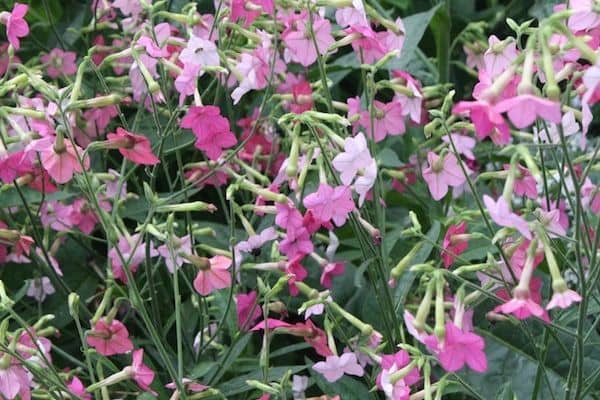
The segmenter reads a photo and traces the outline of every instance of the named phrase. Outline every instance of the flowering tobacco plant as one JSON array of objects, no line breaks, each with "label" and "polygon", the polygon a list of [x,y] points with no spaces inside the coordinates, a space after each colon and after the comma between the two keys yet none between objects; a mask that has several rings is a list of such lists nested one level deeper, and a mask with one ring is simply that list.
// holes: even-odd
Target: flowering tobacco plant
[{"label": "flowering tobacco plant", "polygon": [[220,0],[213,2],[130,0],[102,0],[90,2],[2,3],[0,19],[0,398],[159,399],[448,399],[539,398],[589,399],[600,396],[599,308],[600,144],[594,119],[600,99],[600,9],[597,1],[583,0],[549,5],[536,0],[529,20],[522,9],[489,0],[491,13],[476,9],[476,1],[446,1],[428,10],[421,4],[352,0]]}]

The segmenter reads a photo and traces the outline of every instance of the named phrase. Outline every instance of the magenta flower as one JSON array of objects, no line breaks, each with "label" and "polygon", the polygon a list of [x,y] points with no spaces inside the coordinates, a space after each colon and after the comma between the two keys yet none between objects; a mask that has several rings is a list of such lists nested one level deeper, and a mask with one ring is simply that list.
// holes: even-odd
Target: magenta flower
[{"label": "magenta flower", "polygon": [[235,299],[237,310],[237,317],[238,327],[242,330],[246,331],[259,319],[262,314],[262,310],[260,306],[257,302],[257,291],[251,291],[246,294],[241,293],[235,294]]},{"label": "magenta flower", "polygon": [[288,229],[285,238],[280,243],[279,248],[282,253],[288,256],[288,258],[294,258],[299,255],[305,255],[311,253],[314,248],[311,238],[311,233],[304,227],[303,226],[293,229]]},{"label": "magenta flower", "polygon": [[0,23],[6,25],[6,32],[9,43],[13,46],[15,50],[19,50],[20,46],[20,38],[29,35],[29,27],[24,17],[28,10],[29,6],[25,4],[15,3],[11,12],[4,11],[0,13]]},{"label": "magenta flower", "polygon": [[76,53],[67,51],[66,52],[59,48],[54,48],[49,53],[41,55],[40,59],[46,67],[47,74],[50,78],[55,79],[62,75],[68,76],[73,75],[77,72],[76,57]]},{"label": "magenta flower", "polygon": [[465,332],[457,327],[453,322],[447,321],[445,327],[445,335],[444,340],[441,344],[435,335],[429,335],[425,340],[426,346],[436,354],[442,367],[449,372],[455,372],[461,369],[465,364],[475,371],[482,373],[487,370],[487,359],[484,351],[485,343],[482,337],[472,332]]},{"label": "magenta flower", "polygon": [[323,268],[320,280],[321,285],[326,288],[330,288],[331,286],[333,276],[338,276],[343,274],[345,270],[345,266],[344,262],[329,262],[322,266]]},{"label": "magenta flower", "polygon": [[76,396],[80,399],[89,400],[93,397],[88,393],[87,394],[86,388],[79,378],[77,376],[73,376],[67,383],[67,387],[70,393]]},{"label": "magenta flower", "polygon": [[332,163],[333,167],[340,173],[341,182],[345,185],[350,185],[361,169],[365,168],[373,161],[368,148],[366,139],[361,131],[354,137],[349,137],[344,140],[344,152],[339,153],[333,160]]},{"label": "magenta flower", "polygon": [[463,221],[456,225],[451,225],[446,232],[443,240],[442,247],[443,250],[441,255],[443,263],[446,268],[450,267],[454,261],[454,259],[468,249],[468,241],[454,237],[454,235],[461,235],[466,233],[467,225],[465,221]]},{"label": "magenta flower", "polygon": [[215,290],[226,288],[230,287],[232,282],[231,274],[229,270],[232,262],[230,258],[218,255],[209,259],[205,259],[205,264],[204,268],[200,268],[196,277],[194,280],[193,285],[197,292],[203,296],[207,296]]},{"label": "magenta flower", "polygon": [[110,146],[118,149],[121,154],[127,159],[137,164],[144,165],[155,165],[161,161],[153,154],[150,141],[145,136],[129,132],[122,128],[118,127],[115,133],[107,133],[107,141]]},{"label": "magenta flower", "polygon": [[422,171],[423,178],[428,185],[429,190],[434,200],[441,200],[448,192],[448,187],[458,187],[465,183],[466,179],[456,157],[451,153],[446,154],[443,158],[430,151],[427,156],[429,166]]},{"label": "magenta flower", "polygon": [[289,29],[282,33],[282,39],[286,47],[286,53],[291,61],[297,62],[306,67],[312,65],[317,59],[318,54],[322,55],[326,54],[327,50],[335,41],[331,33],[331,24],[327,19],[323,18],[317,14],[313,16],[313,23],[312,27],[314,34],[314,41],[309,29],[308,18],[296,21],[294,29]]},{"label": "magenta flower", "polygon": [[496,202],[489,195],[483,195],[483,201],[487,208],[491,218],[498,225],[517,229],[523,236],[529,240],[533,239],[529,229],[527,221],[522,217],[515,214],[510,210],[509,206],[504,197],[500,196]]},{"label": "magenta flower", "polygon": [[500,101],[495,107],[497,112],[506,112],[513,125],[520,129],[527,127],[534,123],[537,118],[558,124],[561,123],[562,116],[561,112],[560,103],[529,94],[525,94]]},{"label": "magenta flower", "polygon": [[133,348],[133,344],[129,338],[129,333],[124,324],[113,318],[109,323],[105,318],[101,318],[94,326],[92,330],[88,334],[86,338],[86,343],[90,346],[94,347],[97,352],[102,355],[107,356],[118,354],[122,354],[130,352]]},{"label": "magenta flower", "polygon": [[358,362],[355,354],[350,351],[339,356],[333,355],[326,357],[326,360],[315,363],[312,367],[315,371],[319,372],[328,382],[333,383],[340,379],[344,374],[358,376],[360,377],[364,375],[364,369]]},{"label": "magenta flower", "polygon": [[132,364],[129,368],[129,372],[134,380],[141,389],[145,391],[150,391],[149,387],[153,380],[154,380],[155,372],[143,363],[143,359],[144,349],[138,349],[133,352],[132,357]]},{"label": "magenta flower", "polygon": [[216,160],[221,156],[223,149],[231,147],[237,143],[237,139],[230,129],[229,120],[221,116],[219,107],[215,106],[192,106],[181,121],[180,126],[184,128],[191,129],[196,136],[196,141],[195,146],[199,149],[205,152],[209,159]]},{"label": "magenta flower", "polygon": [[382,389],[389,399],[398,400],[409,400],[410,390],[409,385],[413,385],[421,379],[419,371],[416,367],[410,369],[404,378],[397,380],[394,384],[390,380],[390,376],[394,373],[406,367],[410,364],[411,360],[409,353],[403,349],[394,354],[383,354],[380,361],[381,371],[377,376],[376,381],[377,386]]},{"label": "magenta flower", "polygon": [[352,199],[350,188],[346,186],[339,186],[334,188],[325,183],[321,183],[317,191],[305,197],[304,202],[304,206],[313,213],[314,217],[319,221],[328,222],[331,220],[338,226],[344,225],[348,217],[348,214],[355,209],[355,205]]},{"label": "magenta flower", "polygon": [[481,141],[490,135],[495,144],[504,145],[510,143],[510,130],[501,114],[496,110],[494,106],[486,101],[478,100],[474,101],[460,101],[454,106],[452,112],[455,114],[468,115],[473,123],[475,128],[475,134]]},{"label": "magenta flower", "polygon": [[327,335],[323,330],[314,325],[314,324],[310,319],[293,325],[285,322],[270,318],[267,319],[260,322],[250,330],[253,331],[265,330],[265,327],[270,330],[275,330],[278,332],[288,333],[296,336],[303,337],[306,342],[312,346],[319,355],[326,357],[333,355],[333,354],[327,343]]}]

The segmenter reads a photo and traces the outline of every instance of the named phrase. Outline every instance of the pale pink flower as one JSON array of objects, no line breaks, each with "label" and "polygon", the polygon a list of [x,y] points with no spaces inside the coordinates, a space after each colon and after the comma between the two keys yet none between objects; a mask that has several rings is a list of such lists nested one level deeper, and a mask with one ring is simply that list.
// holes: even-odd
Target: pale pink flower
[{"label": "pale pink flower", "polygon": [[147,54],[152,57],[157,58],[165,58],[169,56],[169,52],[167,48],[167,41],[171,36],[171,26],[167,23],[159,23],[154,28],[154,35],[143,35],[138,39],[137,43],[145,48]]},{"label": "pale pink flower", "polygon": [[483,195],[483,201],[487,208],[491,218],[498,225],[517,229],[525,238],[531,240],[532,236],[526,220],[522,217],[515,214],[510,210],[509,205],[506,201],[503,196],[500,196],[496,202],[489,195]]},{"label": "pale pink flower", "polygon": [[200,268],[197,275],[194,280],[193,285],[197,292],[203,296],[207,296],[215,290],[231,287],[232,279],[229,269],[232,262],[230,258],[218,255],[206,260],[206,266],[204,269]]},{"label": "pale pink flower", "polygon": [[220,60],[216,45],[211,41],[194,36],[192,36],[189,40],[186,48],[181,51],[179,58],[185,66],[193,65],[202,67],[207,66],[220,66]]},{"label": "pale pink flower", "polygon": [[467,159],[472,160],[476,159],[475,155],[473,154],[473,150],[476,145],[476,140],[469,136],[460,134],[452,133],[454,134],[446,135],[442,136],[442,140],[450,146],[452,141],[456,149],[457,153],[464,155]]},{"label": "pale pink flower", "polygon": [[29,6],[25,4],[18,3],[14,3],[12,12],[4,11],[0,13],[0,23],[6,25],[6,32],[9,43],[13,46],[15,50],[19,50],[20,46],[20,38],[27,36],[29,33],[29,27],[24,17],[28,10]]},{"label": "pale pink flower", "polygon": [[377,376],[376,381],[377,386],[385,393],[388,399],[395,400],[408,400],[410,393],[410,386],[421,380],[418,368],[412,368],[404,378],[398,380],[393,384],[390,379],[391,375],[409,365],[411,361],[410,356],[406,350],[401,350],[394,354],[382,354],[380,363],[381,371]]},{"label": "pale pink flower", "polygon": [[194,93],[197,88],[197,84],[198,78],[200,74],[201,66],[193,64],[185,64],[181,74],[175,79],[174,85],[176,89],[180,94],[179,101],[179,106],[183,105],[186,97],[194,94]]},{"label": "pale pink flower", "polygon": [[312,36],[309,32],[309,25],[308,20],[298,20],[295,25],[295,29],[286,30],[282,35],[282,39],[287,49],[286,53],[289,57],[291,61],[297,62],[306,67],[310,66],[316,61],[319,54],[324,55],[328,49],[335,41],[331,33],[331,25],[328,20],[317,15],[313,15],[313,22],[312,27],[314,34],[314,41]]},{"label": "pale pink flower", "polygon": [[174,235],[170,237],[169,242],[162,245],[157,248],[157,251],[160,256],[164,258],[165,264],[170,272],[173,273],[183,265],[186,261],[184,255],[193,253],[192,248],[191,236],[187,235],[180,238]]},{"label": "pale pink flower", "polygon": [[448,192],[448,187],[458,187],[465,183],[466,179],[454,154],[450,153],[446,154],[443,158],[430,151],[427,156],[428,160],[428,167],[423,170],[423,178],[428,185],[429,190],[434,200],[441,200]]},{"label": "pale pink flower", "polygon": [[567,288],[567,289],[558,290],[554,290],[553,296],[548,304],[547,303],[546,309],[549,310],[557,307],[563,309],[570,307],[573,303],[577,303],[582,300],[581,296],[576,292],[572,290]]},{"label": "pale pink flower", "polygon": [[520,129],[527,127],[534,123],[538,117],[546,121],[556,123],[561,123],[562,117],[560,103],[529,94],[525,94],[500,101],[495,107],[497,112],[506,112],[513,125]]},{"label": "pale pink flower", "polygon": [[323,222],[328,222],[331,220],[338,226],[344,225],[348,217],[348,214],[355,209],[355,205],[352,199],[350,188],[345,186],[332,187],[325,183],[321,183],[317,191],[305,197],[304,202],[304,206],[311,211],[316,219]]},{"label": "pale pink flower", "polygon": [[48,277],[44,276],[43,277],[37,278],[32,279],[27,290],[26,295],[33,298],[39,302],[43,302],[48,295],[55,293],[55,289]]},{"label": "pale pink flower", "polygon": [[[269,46],[260,46],[256,48],[250,53],[244,52],[240,55],[240,59],[235,68],[239,73],[242,78],[237,88],[232,92],[231,96],[235,105],[239,102],[242,96],[252,90],[260,90],[266,88],[271,74],[271,60],[273,57],[273,50]],[[275,54],[275,64],[273,71],[275,75],[280,74],[285,72],[286,66],[279,57]]]},{"label": "pale pink flower", "polygon": [[68,76],[73,75],[77,72],[76,57],[76,53],[68,51],[66,52],[59,48],[54,48],[49,53],[41,55],[40,59],[46,67],[47,74],[50,78],[55,79],[62,75]]},{"label": "pale pink flower", "polygon": [[[32,384],[32,379],[25,368],[19,364],[11,361],[9,365],[5,368],[0,368],[0,395],[8,400],[12,400],[20,396],[20,399],[25,400],[31,399],[30,388]],[[0,353],[1,357],[5,354]]]},{"label": "pale pink flower", "polygon": [[475,371],[482,373],[487,370],[487,359],[484,351],[485,343],[482,337],[472,332],[466,332],[457,327],[453,322],[447,321],[445,327],[445,336],[443,342],[440,343],[435,335],[429,335],[425,340],[426,346],[436,354],[441,365],[447,372],[455,372],[461,369],[465,364]]},{"label": "pale pink flower", "polygon": [[133,348],[133,344],[129,338],[129,333],[124,324],[113,318],[109,323],[105,318],[101,318],[94,326],[92,330],[87,334],[86,343],[90,346],[94,347],[97,352],[102,355],[107,356],[118,354],[122,354],[130,352]]},{"label": "pale pink flower", "polygon": [[359,194],[359,198],[358,203],[361,207],[365,200],[367,195],[376,182],[377,176],[377,163],[373,158],[370,163],[362,170],[360,174],[355,181],[353,187],[356,193]]},{"label": "pale pink flower", "polygon": [[250,253],[262,247],[268,242],[277,239],[278,235],[276,230],[272,227],[266,228],[258,234],[250,236],[246,241],[242,241],[237,244],[234,249],[236,256],[236,264],[240,264],[242,260],[242,252],[246,253]]},{"label": "pale pink flower", "polygon": [[357,361],[356,354],[349,352],[338,356],[333,355],[326,357],[326,360],[315,363],[312,368],[323,376],[328,382],[332,383],[337,381],[345,374],[359,376],[363,376],[364,370],[362,366]]},{"label": "pale pink flower", "polygon": [[548,234],[549,238],[556,238],[560,236],[566,236],[566,230],[564,226],[560,223],[560,217],[561,217],[559,209],[553,209],[549,211],[545,211],[540,208],[536,211],[539,221],[544,228]]},{"label": "pale pink flower", "polygon": [[[108,256],[111,261],[112,271],[115,278],[127,284],[127,276],[123,262],[128,265],[127,267],[132,275],[136,272],[139,266],[146,258],[146,246],[144,242],[139,240],[141,233],[137,233],[130,236],[121,236],[116,247],[111,248],[108,253]],[[152,244],[150,244],[150,257],[156,257],[158,254],[156,250]]]},{"label": "pale pink flower", "polygon": [[484,57],[485,68],[491,76],[497,76],[499,75],[510,66],[517,56],[518,52],[516,48],[516,42],[512,40],[505,44],[501,44],[499,39],[495,35],[491,35],[488,40],[489,49],[485,52]]},{"label": "pale pink flower", "polygon": [[361,169],[366,168],[373,160],[368,148],[366,139],[363,133],[359,132],[355,137],[347,137],[344,142],[344,152],[339,153],[332,161],[333,166],[340,174],[340,180],[345,185],[350,185]]},{"label": "pale pink flower", "polygon": [[[525,196],[531,199],[537,199],[537,183],[535,179],[528,169],[518,164],[517,167],[517,171],[514,183],[513,189],[515,194],[521,196]],[[510,170],[510,164],[505,164],[504,167],[505,170]]]},{"label": "pale pink flower", "polygon": [[568,27],[574,31],[584,31],[591,30],[599,26],[600,26],[600,14],[597,8],[597,3],[593,0],[570,0],[568,3],[570,8],[574,13],[568,18]]},{"label": "pale pink flower", "polygon": [[345,7],[337,9],[335,15],[336,21],[339,26],[344,28],[345,27],[357,25],[368,26],[368,21],[364,5],[362,0],[352,0],[352,7]]}]

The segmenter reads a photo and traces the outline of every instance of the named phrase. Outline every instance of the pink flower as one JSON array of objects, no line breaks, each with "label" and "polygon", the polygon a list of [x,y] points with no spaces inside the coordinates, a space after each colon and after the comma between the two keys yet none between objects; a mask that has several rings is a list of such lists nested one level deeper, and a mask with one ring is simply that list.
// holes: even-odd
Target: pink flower
[{"label": "pink flower", "polygon": [[539,221],[544,228],[548,234],[549,238],[555,238],[561,236],[566,236],[566,230],[562,224],[561,226],[560,219],[561,215],[559,209],[554,209],[550,211],[545,211],[539,208],[536,212],[538,216]]},{"label": "pink flower", "polygon": [[442,136],[442,140],[450,146],[453,141],[455,148],[456,146],[457,153],[464,155],[468,160],[475,160],[476,158],[472,151],[476,145],[476,140],[470,136],[459,134],[451,134]]},{"label": "pink flower", "polygon": [[157,248],[158,254],[164,258],[165,264],[170,272],[173,273],[183,265],[186,261],[184,255],[193,253],[190,234],[180,238],[173,235],[169,240],[169,242],[162,245]]},{"label": "pink flower", "polygon": [[246,294],[242,293],[236,294],[235,299],[237,310],[237,318],[238,326],[241,330],[246,331],[259,319],[262,314],[262,309],[257,303],[257,295],[256,291],[251,291]]},{"label": "pink flower", "polygon": [[452,322],[448,321],[445,326],[445,335],[444,340],[441,344],[434,334],[429,336],[425,339],[426,346],[436,354],[442,367],[449,372],[455,372],[461,369],[465,364],[475,371],[481,373],[487,371],[487,359],[484,351],[485,343],[482,337],[472,332],[465,332],[460,329]]},{"label": "pink flower", "polygon": [[446,268],[450,267],[454,261],[454,259],[468,249],[468,241],[460,239],[455,241],[454,235],[458,235],[465,234],[467,229],[467,223],[464,221],[456,225],[451,225],[448,229],[444,237],[442,245],[443,250],[441,255],[443,263]]},{"label": "pink flower", "polygon": [[133,344],[129,338],[129,333],[126,327],[119,321],[114,319],[109,322],[104,318],[101,318],[95,325],[90,333],[89,332],[86,338],[86,343],[90,346],[94,347],[97,352],[102,355],[108,356],[127,353],[133,349]]},{"label": "pink flower", "polygon": [[509,206],[504,197],[500,196],[496,202],[489,195],[484,195],[483,200],[487,208],[491,218],[495,223],[501,226],[514,228],[518,230],[523,236],[529,240],[531,240],[532,236],[526,220],[522,217],[515,214],[510,210]]},{"label": "pink flower", "polygon": [[230,287],[232,282],[231,273],[229,272],[229,268],[232,262],[230,258],[218,255],[206,260],[204,269],[200,269],[193,283],[194,287],[199,294],[206,296],[216,290]]},{"label": "pink flower", "polygon": [[310,83],[307,81],[303,80],[294,84],[292,87],[293,102],[290,102],[288,106],[291,112],[298,114],[302,114],[304,112],[312,109],[314,104],[312,94],[312,89]]},{"label": "pink flower", "polygon": [[[520,165],[517,165],[517,175],[514,181],[513,189],[515,194],[521,196],[525,196],[531,199],[537,199],[537,183],[535,179],[531,174],[528,169]],[[510,170],[510,165],[505,163],[504,168],[506,170]]]},{"label": "pink flower", "polygon": [[304,206],[313,213],[314,217],[319,221],[328,222],[331,220],[338,226],[344,225],[348,217],[348,214],[353,211],[355,207],[349,187],[345,186],[339,186],[334,188],[325,183],[321,183],[317,191],[305,197],[304,202]]},{"label": "pink flower", "polygon": [[396,100],[386,103],[376,100],[373,102],[374,110],[373,130],[371,127],[370,115],[368,112],[364,112],[359,123],[365,127],[368,136],[374,138],[375,142],[379,142],[385,139],[386,135],[394,135],[392,136],[403,134],[406,130],[404,121],[404,117],[401,103]]},{"label": "pink flower", "polygon": [[359,198],[358,202],[359,206],[362,206],[369,192],[374,185],[377,179],[377,163],[375,159],[372,159],[369,165],[363,170],[361,175],[357,177],[353,186],[356,193],[359,194]]},{"label": "pink flower", "polygon": [[580,31],[591,30],[599,26],[600,26],[600,14],[597,9],[596,4],[593,0],[572,0],[568,3],[570,9],[575,12],[568,18],[568,27],[573,31]]},{"label": "pink flower", "polygon": [[29,286],[27,290],[26,295],[35,299],[40,302],[42,302],[45,300],[46,296],[55,293],[55,289],[48,277],[44,276],[40,278],[35,278],[31,280]]},{"label": "pink flower", "polygon": [[19,50],[20,46],[20,42],[19,38],[27,36],[29,33],[29,27],[24,17],[28,10],[29,6],[25,4],[15,3],[12,12],[5,12],[0,13],[0,23],[4,24],[7,28],[6,32],[8,40],[15,50]]},{"label": "pink flower", "polygon": [[581,296],[576,292],[570,289],[566,288],[562,288],[558,290],[555,290],[551,299],[545,308],[548,310],[558,307],[559,308],[565,309],[569,307],[574,303],[578,303],[582,300]]},{"label": "pink flower", "polygon": [[[22,400],[27,400],[31,399],[30,388],[32,384],[30,376],[27,370],[20,365],[11,361],[9,365],[4,368],[0,368],[0,394],[8,400],[16,399],[18,394]],[[5,355],[0,353],[0,355],[5,356]]]},{"label": "pink flower", "polygon": [[277,231],[272,227],[270,227],[265,229],[259,234],[254,235],[249,237],[248,240],[239,242],[238,244],[234,246],[234,250],[236,255],[236,264],[240,264],[242,260],[242,252],[247,253],[253,252],[258,249],[259,250],[268,242],[274,240],[278,238]]},{"label": "pink flower", "polygon": [[[80,173],[84,170],[79,162],[77,154],[83,156],[83,150],[79,147],[73,145],[69,139],[63,139],[62,146],[58,145],[54,137],[47,137],[36,140],[27,146],[27,151],[33,150],[39,152],[43,167],[48,173],[57,183],[62,184],[71,180],[74,173]],[[84,168],[89,169],[90,165],[89,157],[83,159]]]},{"label": "pink flower", "polygon": [[229,120],[221,116],[219,107],[215,106],[192,106],[181,121],[180,126],[184,128],[191,129],[196,136],[196,141],[195,146],[206,153],[211,160],[216,160],[221,156],[223,149],[231,147],[237,143],[237,139],[230,129]]},{"label": "pink flower", "polygon": [[[116,247],[111,248],[108,253],[108,257],[111,261],[112,272],[115,278],[127,284],[127,274],[125,273],[123,261],[127,265],[132,275],[136,272],[139,266],[146,258],[146,246],[144,242],[139,240],[140,234],[139,233],[129,236],[122,236],[119,240]],[[150,244],[150,257],[156,257],[158,254],[156,250],[152,244]]]},{"label": "pink flower", "polygon": [[77,71],[77,66],[75,62],[76,58],[76,53],[72,52],[66,52],[58,48],[54,48],[48,54],[44,54],[39,58],[45,66],[46,64],[46,70],[49,77],[55,79],[62,75],[69,76],[75,74]]},{"label": "pink flower", "polygon": [[359,173],[360,170],[367,167],[373,160],[368,148],[366,139],[361,131],[354,137],[349,137],[344,140],[344,152],[339,153],[332,161],[333,166],[340,174],[341,182],[345,185],[350,185],[355,176]]},{"label": "pink flower", "polygon": [[76,396],[80,399],[86,400],[90,400],[92,398],[90,394],[86,392],[86,388],[81,381],[77,376],[73,376],[70,381],[67,382],[67,387],[72,394]]},{"label": "pink flower", "polygon": [[529,94],[525,94],[500,101],[495,107],[496,111],[501,112],[507,112],[509,118],[515,127],[521,129],[529,126],[534,123],[538,117],[544,120],[558,124],[561,123],[562,117],[560,103]]},{"label": "pink flower", "polygon": [[371,64],[382,58],[388,51],[388,49],[383,40],[387,38],[387,32],[380,32],[379,34],[373,31],[369,25],[354,25],[344,30],[345,34],[356,36],[356,39],[352,41],[352,47],[359,60],[360,63]]},{"label": "pink flower", "polygon": [[154,379],[155,373],[147,366],[143,362],[143,356],[144,352],[143,349],[138,349],[133,352],[132,357],[132,364],[130,367],[129,371],[132,377],[140,388],[145,391],[150,391],[150,385]]},{"label": "pink flower", "polygon": [[309,33],[308,18],[299,20],[295,24],[295,29],[286,30],[282,35],[282,39],[286,47],[290,59],[306,67],[312,65],[317,59],[318,54],[322,55],[326,53],[328,49],[335,41],[331,33],[331,24],[327,19],[320,17],[318,14],[314,14],[312,27],[314,34],[314,41],[311,33]]},{"label": "pink flower", "polygon": [[453,108],[452,112],[456,114],[469,115],[474,125],[476,135],[481,141],[490,135],[495,144],[504,145],[510,143],[510,130],[501,114],[496,110],[494,106],[486,101],[477,100],[475,101],[462,101],[457,103]]},{"label": "pink flower", "polygon": [[321,285],[326,288],[330,288],[333,275],[334,276],[338,276],[343,274],[345,270],[345,264],[342,262],[327,262],[323,267],[323,268],[320,280]]},{"label": "pink flower", "polygon": [[333,355],[326,357],[326,360],[315,363],[312,368],[323,376],[328,382],[332,383],[340,379],[344,374],[362,377],[364,373],[363,367],[358,362],[355,354],[351,352],[342,354],[342,356]]},{"label": "pink flower", "polygon": [[377,386],[383,390],[389,399],[398,400],[408,400],[410,393],[410,385],[417,383],[420,379],[420,375],[417,368],[411,368],[407,375],[393,383],[390,381],[390,376],[403,368],[407,367],[410,363],[411,359],[407,351],[401,350],[394,354],[386,354],[382,355],[380,364],[381,368],[381,372],[377,375],[376,382]]},{"label": "pink flower", "polygon": [[118,127],[115,133],[111,133],[107,134],[107,140],[110,146],[114,146],[125,158],[137,164],[146,165],[155,165],[161,161],[153,154],[150,141],[144,136],[126,131],[125,129]]},{"label": "pink flower", "polygon": [[264,330],[265,328],[279,332],[288,333],[296,336],[303,337],[306,342],[312,346],[319,355],[326,357],[333,355],[333,354],[327,343],[327,335],[323,330],[314,325],[314,324],[310,319],[303,323],[297,323],[293,325],[288,323],[270,318],[267,319],[260,322],[250,330],[253,331]]},{"label": "pink flower", "polygon": [[[185,388],[193,393],[198,393],[203,391],[209,388],[209,387],[196,382],[188,378],[183,378],[181,383],[183,384]],[[169,389],[173,389],[173,390],[177,389],[177,386],[175,382],[171,382],[164,386]]]},{"label": "pink flower", "polygon": [[159,23],[154,28],[154,35],[143,35],[138,39],[137,43],[145,48],[147,54],[152,57],[157,58],[165,58],[169,56],[169,52],[166,43],[171,36],[171,26],[167,23]]},{"label": "pink flower", "polygon": [[186,48],[181,51],[179,58],[183,63],[185,67],[194,66],[200,67],[207,66],[220,66],[220,60],[216,45],[212,41],[197,37],[192,35],[188,42]]},{"label": "pink flower", "polygon": [[510,66],[518,54],[516,47],[516,42],[512,40],[508,42],[501,42],[495,35],[491,35],[488,40],[489,45],[489,49],[485,52],[484,56],[485,70],[492,76],[497,76],[499,75]]},{"label": "pink flower", "polygon": [[[270,43],[263,43],[263,46],[257,47],[249,53],[245,52],[240,55],[240,59],[235,68],[239,73],[243,77],[238,86],[231,94],[234,104],[238,103],[243,95],[252,90],[260,90],[266,88],[271,74],[271,61],[273,57],[273,50]],[[285,73],[286,66],[280,58],[275,53],[274,75]]]},{"label": "pink flower", "polygon": [[246,27],[250,25],[257,18],[263,13],[268,15],[272,15],[274,10],[274,2],[271,0],[232,0],[231,9],[231,20],[236,21],[243,20]]},{"label": "pink flower", "polygon": [[522,320],[532,316],[532,315],[542,319],[546,319],[547,315],[545,311],[532,297],[529,289],[525,290],[517,290],[518,286],[513,293],[513,297],[507,302],[495,308],[494,311],[506,314],[512,314],[517,318]]},{"label": "pink flower", "polygon": [[443,158],[430,151],[427,156],[429,166],[423,170],[423,178],[428,185],[429,190],[434,200],[440,200],[447,194],[449,186],[456,187],[460,186],[467,181],[462,171],[454,154],[449,153]]},{"label": "pink flower", "polygon": [[280,243],[279,248],[281,252],[291,258],[293,258],[299,255],[305,255],[311,253],[314,248],[311,238],[310,232],[304,227],[300,227],[293,229],[288,229],[286,236]]}]

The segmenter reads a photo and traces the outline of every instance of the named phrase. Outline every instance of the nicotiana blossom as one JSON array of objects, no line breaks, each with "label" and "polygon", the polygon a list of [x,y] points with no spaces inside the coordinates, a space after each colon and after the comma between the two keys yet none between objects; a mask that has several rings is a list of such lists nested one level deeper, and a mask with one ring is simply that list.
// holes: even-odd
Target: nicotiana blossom
[{"label": "nicotiana blossom", "polygon": [[20,38],[27,36],[29,33],[29,27],[24,18],[29,8],[26,4],[17,3],[15,3],[11,12],[6,11],[0,12],[0,23],[6,25],[6,34],[9,42],[16,50],[20,50]]},{"label": "nicotiana blossom", "polygon": [[296,21],[293,28],[287,30],[282,33],[282,39],[286,47],[286,53],[291,61],[297,62],[306,67],[311,65],[317,60],[317,56],[325,54],[330,46],[336,41],[331,34],[331,25],[328,20],[317,15],[312,15],[312,34],[309,30],[309,26],[308,15]]},{"label": "nicotiana blossom", "polygon": [[425,340],[426,346],[436,354],[442,367],[449,372],[455,372],[461,369],[465,364],[475,371],[481,373],[487,371],[487,359],[484,351],[485,343],[482,337],[472,332],[466,332],[457,327],[451,320],[445,323],[445,334],[443,342],[440,342],[435,335],[429,335]]},{"label": "nicotiana blossom", "polygon": [[345,374],[358,376],[362,376],[364,373],[363,367],[358,362],[355,354],[350,351],[339,356],[333,355],[326,357],[326,360],[315,363],[312,368],[321,374],[329,382],[334,382],[340,379]]},{"label": "nicotiana blossom", "polygon": [[230,129],[229,120],[221,116],[219,107],[215,106],[191,106],[179,125],[184,128],[191,129],[196,136],[196,147],[205,152],[208,157],[212,160],[217,160],[221,155],[224,149],[234,146],[238,142],[235,136]]},{"label": "nicotiana blossom", "polygon": [[145,136],[129,132],[124,129],[119,127],[116,132],[107,134],[107,141],[109,146],[117,148],[124,157],[137,164],[146,165],[153,165],[158,163],[161,161],[153,154],[150,141]]},{"label": "nicotiana blossom", "polygon": [[232,262],[230,258],[218,255],[208,259],[203,257],[198,264],[199,270],[193,283],[194,287],[199,294],[206,296],[216,290],[230,287],[232,282],[231,272],[228,272]]},{"label": "nicotiana blossom", "polygon": [[526,239],[531,239],[532,237],[527,221],[522,217],[517,215],[511,211],[508,204],[502,195],[495,202],[489,195],[484,195],[483,200],[492,220],[498,225],[517,229]]},{"label": "nicotiana blossom", "polygon": [[39,278],[35,278],[31,280],[28,288],[26,294],[40,302],[43,302],[48,295],[55,293],[55,289],[48,277],[44,276]]},{"label": "nicotiana blossom", "polygon": [[447,193],[449,187],[458,187],[465,183],[466,179],[456,157],[450,152],[444,156],[439,156],[430,151],[427,156],[429,166],[423,170],[423,178],[428,185],[431,194],[434,200],[441,200]]},{"label": "nicotiana blossom", "polygon": [[40,60],[46,65],[46,72],[49,77],[55,79],[61,76],[61,75],[68,76],[74,75],[77,71],[76,58],[77,57],[76,53],[69,51],[64,51],[58,48],[54,48],[49,53],[41,55]]},{"label": "nicotiana blossom", "polygon": [[345,186],[332,187],[325,183],[321,183],[317,191],[305,197],[304,202],[305,207],[310,210],[318,221],[327,222],[331,220],[338,226],[342,226],[346,222],[349,213],[355,209],[355,205],[352,199],[349,187]]},{"label": "nicotiana blossom", "polygon": [[[146,258],[146,245],[140,238],[141,234],[138,233],[133,235],[126,235],[121,237],[118,242],[116,247],[111,248],[108,253],[108,256],[111,261],[112,271],[115,278],[127,284],[128,278],[124,268],[128,268],[131,274],[134,274],[137,270],[139,266]],[[149,246],[149,251],[150,257],[154,257],[159,254],[151,243]]]},{"label": "nicotiana blossom", "polygon": [[164,258],[165,264],[170,272],[173,273],[185,263],[186,263],[185,255],[193,253],[192,248],[192,240],[190,235],[187,235],[180,238],[173,235],[168,240],[168,242],[160,246],[156,250],[159,255]]},{"label": "nicotiana blossom", "polygon": [[99,354],[106,356],[127,353],[133,350],[133,344],[129,338],[129,333],[125,325],[116,319],[108,320],[106,318],[102,318],[96,322],[91,331],[87,334],[86,341],[88,345],[94,347]]},{"label": "nicotiana blossom", "polygon": [[466,233],[467,225],[465,221],[463,221],[458,224],[450,226],[446,232],[442,244],[442,250],[441,255],[444,266],[447,268],[451,266],[457,256],[464,252],[468,247],[468,241],[461,238],[458,236]]}]

